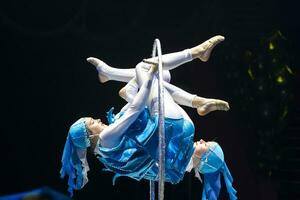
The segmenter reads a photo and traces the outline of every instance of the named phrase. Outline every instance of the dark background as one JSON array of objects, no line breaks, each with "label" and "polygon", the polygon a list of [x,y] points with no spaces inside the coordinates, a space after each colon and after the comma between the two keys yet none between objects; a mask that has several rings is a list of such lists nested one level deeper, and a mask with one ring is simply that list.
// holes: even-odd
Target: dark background
[{"label": "dark background", "polygon": [[[227,164],[234,178],[234,185],[238,192],[239,199],[299,199],[300,178],[299,173],[299,160],[295,160],[289,165],[297,167],[287,170],[288,175],[297,178],[290,183],[280,170],[289,156],[276,157],[274,148],[282,154],[285,147],[294,144],[294,156],[299,149],[299,131],[297,127],[291,141],[284,140],[290,125],[298,125],[299,111],[297,107],[299,78],[299,63],[297,59],[299,52],[299,6],[293,1],[266,0],[224,1],[211,0],[187,1],[151,1],[147,0],[125,1],[67,0],[37,1],[23,1],[13,0],[0,2],[1,98],[1,140],[0,196],[27,191],[43,186],[48,186],[67,195],[67,181],[59,179],[60,161],[69,126],[79,117],[86,116],[105,118],[105,112],[113,105],[118,111],[125,102],[118,97],[118,90],[125,84],[110,81],[104,84],[99,83],[95,68],[85,61],[88,56],[98,57],[112,66],[123,68],[133,67],[142,59],[150,56],[154,39],[160,38],[163,54],[192,47],[217,34],[225,35],[226,40],[215,48],[209,61],[205,63],[196,60],[172,71],[172,83],[192,93],[202,96],[227,100],[232,108],[229,112],[215,112],[203,117],[198,116],[195,109],[185,108],[196,126],[195,139],[217,140],[224,149]],[[147,181],[137,182],[128,178],[119,178],[113,187],[111,183],[112,174],[101,171],[103,165],[90,155],[89,160],[91,170],[89,174],[90,181],[83,190],[75,193],[74,199],[148,199],[148,185]],[[279,59],[279,65],[288,65],[292,71],[279,88],[267,89],[262,93],[274,98],[266,98],[255,90],[256,79],[250,81],[246,66],[250,63],[256,64],[269,56],[266,46],[272,40],[279,41],[280,45],[276,46],[277,54],[272,56]],[[191,174],[187,174],[180,184],[174,185],[166,184],[165,199],[200,199],[202,186]],[[273,114],[266,126],[258,112],[262,104]],[[260,73],[263,84],[269,85],[271,70],[280,69],[275,67],[267,67],[267,72]],[[272,161],[267,161],[258,155],[262,147],[271,147],[267,157]],[[284,107],[288,111],[279,122],[277,113]],[[257,136],[268,132],[263,127],[270,127],[274,134],[267,134],[263,139]],[[257,57],[245,58],[245,52],[252,52]],[[277,91],[284,91],[286,96],[277,98]],[[226,199],[227,195],[223,187],[220,199]]]}]

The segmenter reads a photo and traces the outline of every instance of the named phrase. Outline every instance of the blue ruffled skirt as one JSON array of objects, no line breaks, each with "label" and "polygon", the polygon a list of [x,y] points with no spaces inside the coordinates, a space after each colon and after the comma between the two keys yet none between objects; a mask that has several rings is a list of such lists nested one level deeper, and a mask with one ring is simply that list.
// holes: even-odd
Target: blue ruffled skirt
[{"label": "blue ruffled skirt", "polygon": [[[158,134],[158,116],[151,117],[148,109],[145,108],[134,123],[130,126],[117,146],[113,148],[106,148],[99,146],[99,154],[98,159],[103,163],[107,170],[116,173],[113,183],[118,176],[127,176],[137,180],[145,179],[157,181],[158,179],[158,168],[159,158],[158,143],[159,139]],[[194,126],[190,121],[183,119],[175,119],[165,118],[166,157],[165,158],[165,181],[174,184],[179,182],[183,177],[187,166],[194,151],[193,143],[194,131],[195,131]],[[122,113],[115,115],[112,114],[113,108],[108,113],[108,120],[110,124],[118,120]]]}]

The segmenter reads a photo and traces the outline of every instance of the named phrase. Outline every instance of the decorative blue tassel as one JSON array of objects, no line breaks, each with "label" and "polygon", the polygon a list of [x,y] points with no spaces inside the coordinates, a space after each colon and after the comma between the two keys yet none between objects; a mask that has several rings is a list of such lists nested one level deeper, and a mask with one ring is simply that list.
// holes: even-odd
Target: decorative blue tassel
[{"label": "decorative blue tassel", "polygon": [[203,187],[202,200],[217,200],[218,197],[220,192],[221,186],[221,180],[220,182],[221,172],[223,175],[224,179],[229,196],[230,200],[237,200],[236,194],[237,192],[233,187],[232,185],[233,179],[225,162],[224,161],[224,165],[217,171],[216,172],[203,174],[204,176],[204,183]]}]

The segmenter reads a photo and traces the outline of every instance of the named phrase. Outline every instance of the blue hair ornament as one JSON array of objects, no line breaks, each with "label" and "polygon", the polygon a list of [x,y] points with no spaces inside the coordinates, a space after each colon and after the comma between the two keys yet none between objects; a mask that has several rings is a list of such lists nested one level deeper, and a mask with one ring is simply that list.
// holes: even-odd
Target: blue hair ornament
[{"label": "blue hair ornament", "polygon": [[66,142],[64,148],[62,159],[62,167],[60,171],[61,179],[68,175],[68,191],[70,194],[70,196],[73,196],[73,189],[78,190],[84,187],[84,185],[88,182],[87,173],[89,170],[89,168],[86,156],[86,150],[90,145],[89,136],[88,131],[85,124],[85,120],[86,119],[82,118],[77,121],[70,127]]},{"label": "blue hair ornament", "polygon": [[222,150],[219,144],[215,142],[210,142],[208,152],[204,153],[200,160],[198,171],[204,175],[203,187],[202,200],[217,200],[220,192],[221,186],[220,178],[222,172],[230,200],[235,200],[237,199],[236,195],[237,191],[232,186],[233,179],[227,166],[224,160],[224,155]]}]

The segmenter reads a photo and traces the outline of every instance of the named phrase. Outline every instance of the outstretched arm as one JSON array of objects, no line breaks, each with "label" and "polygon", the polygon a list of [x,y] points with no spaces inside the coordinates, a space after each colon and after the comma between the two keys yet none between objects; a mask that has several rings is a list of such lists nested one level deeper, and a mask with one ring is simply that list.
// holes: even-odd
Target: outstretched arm
[{"label": "outstretched arm", "polygon": [[100,136],[101,140],[100,139],[102,147],[111,148],[119,144],[120,140],[122,137],[124,133],[137,118],[144,108],[151,89],[153,76],[157,68],[156,67],[152,67],[148,72],[143,83],[140,88],[139,92],[137,94],[134,98],[132,102],[128,107],[123,115],[114,123],[110,125],[101,132]]}]

